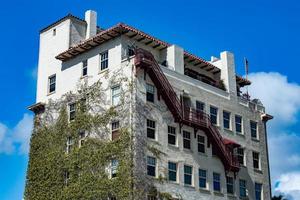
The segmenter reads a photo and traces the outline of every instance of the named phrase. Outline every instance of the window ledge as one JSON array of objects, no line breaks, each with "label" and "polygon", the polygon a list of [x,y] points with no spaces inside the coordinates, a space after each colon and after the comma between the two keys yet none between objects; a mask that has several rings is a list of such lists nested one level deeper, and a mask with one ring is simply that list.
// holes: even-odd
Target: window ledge
[{"label": "window ledge", "polygon": [[236,135],[241,137],[245,138],[245,134],[241,133],[236,133]]},{"label": "window ledge", "polygon": [[251,137],[251,140],[255,142],[260,142],[260,140],[256,138]]},{"label": "window ledge", "polygon": [[109,69],[107,68],[103,70],[100,70],[98,74],[102,74],[106,72],[108,73],[109,71]]},{"label": "window ledge", "polygon": [[88,75],[84,75],[83,77],[83,75],[79,78],[82,79],[87,79],[88,77]]},{"label": "window ledge", "polygon": [[207,153],[198,152],[198,155],[206,157],[208,157]]},{"label": "window ledge", "polygon": [[179,186],[180,185],[179,182],[173,181],[168,180],[168,183],[171,184],[178,185]]},{"label": "window ledge", "polygon": [[233,134],[233,130],[229,128],[225,128],[224,126],[224,130]]},{"label": "window ledge", "polygon": [[217,196],[224,196],[224,194],[222,192],[218,191],[214,191],[213,193]]},{"label": "window ledge", "polygon": [[184,187],[194,189],[196,188],[192,185],[190,185],[184,184]]},{"label": "window ledge", "polygon": [[171,149],[179,150],[179,147],[177,145],[173,145],[168,143],[168,147]]},{"label": "window ledge", "polygon": [[47,96],[48,96],[52,95],[56,93],[56,91],[54,91],[50,93],[48,91]]},{"label": "window ledge", "polygon": [[187,153],[193,153],[192,149],[189,149],[183,148],[183,151]]},{"label": "window ledge", "polygon": [[199,190],[202,194],[203,193],[211,194],[211,191],[209,189],[205,188],[199,188]]},{"label": "window ledge", "polygon": [[262,170],[258,169],[254,169],[254,172],[261,174],[263,174]]},{"label": "window ledge", "polygon": [[237,196],[233,194],[227,193],[227,197],[231,199],[237,199]]}]

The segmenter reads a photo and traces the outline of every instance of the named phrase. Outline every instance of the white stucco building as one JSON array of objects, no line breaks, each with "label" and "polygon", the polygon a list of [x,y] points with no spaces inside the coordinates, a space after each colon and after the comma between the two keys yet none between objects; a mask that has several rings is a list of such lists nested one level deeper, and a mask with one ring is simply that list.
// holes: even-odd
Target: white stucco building
[{"label": "white stucco building", "polygon": [[[113,94],[122,86],[111,85],[102,77],[111,75],[116,71],[121,70],[135,85],[136,90],[133,97],[133,109],[143,109],[147,111],[147,116],[142,118],[144,124],[132,122],[137,131],[144,128],[148,143],[159,142],[161,150],[169,155],[160,160],[149,154],[145,159],[147,166],[145,172],[150,176],[157,176],[164,173],[169,181],[160,190],[174,194],[174,199],[179,193],[182,198],[187,200],[210,199],[242,199],[267,200],[271,198],[267,140],[266,122],[273,117],[268,115],[259,100],[251,100],[240,92],[240,88],[250,84],[248,80],[237,75],[235,71],[234,55],[227,51],[221,52],[219,58],[213,56],[209,62],[192,54],[177,45],[169,44],[128,25],[121,23],[107,29],[103,29],[101,24],[97,24],[97,13],[93,11],[86,11],[84,20],[72,15],[68,15],[40,31],[40,41],[36,104],[29,108],[35,112],[50,99],[57,99],[67,92],[76,90],[79,81],[87,81],[90,85],[103,78],[103,84],[112,88],[107,100],[113,104],[114,100]],[[142,115],[133,115],[140,120]],[[135,56],[134,48],[138,49]],[[167,173],[162,172],[165,168]]]}]

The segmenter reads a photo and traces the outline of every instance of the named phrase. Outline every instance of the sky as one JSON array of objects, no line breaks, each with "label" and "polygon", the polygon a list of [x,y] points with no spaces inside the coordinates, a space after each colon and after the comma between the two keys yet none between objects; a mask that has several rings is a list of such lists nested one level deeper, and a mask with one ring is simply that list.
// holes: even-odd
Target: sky
[{"label": "sky", "polygon": [[0,200],[21,200],[23,195],[28,157],[29,141],[32,128],[33,115],[26,108],[35,102],[36,79],[39,45],[39,30],[69,13],[83,18],[85,10],[92,9],[98,11],[98,22],[101,28],[107,28],[119,22],[123,22],[140,29],[172,44],[176,44],[201,57],[209,60],[211,56],[219,56],[220,52],[227,50],[235,54],[237,72],[244,76],[243,58],[247,57],[249,61],[249,79],[254,83],[249,87],[250,97],[261,99],[268,112],[276,117],[270,122],[268,131],[271,169],[273,192],[277,194],[282,193],[295,200],[300,197],[300,84],[298,55],[300,55],[300,2],[295,0],[280,1],[276,0],[259,0],[245,1],[231,0],[227,1],[219,0],[168,0],[153,0],[149,1],[137,0],[126,1],[116,0],[53,0],[49,1],[29,0],[2,0],[0,9],[1,27],[0,35],[2,47],[0,48],[1,72],[0,87],[1,93],[0,104]]}]

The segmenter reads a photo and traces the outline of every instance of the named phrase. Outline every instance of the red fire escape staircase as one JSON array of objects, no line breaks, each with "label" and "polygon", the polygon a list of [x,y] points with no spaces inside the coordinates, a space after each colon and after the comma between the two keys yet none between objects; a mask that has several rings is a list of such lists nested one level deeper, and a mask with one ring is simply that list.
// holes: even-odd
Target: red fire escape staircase
[{"label": "red fire escape staircase", "polygon": [[234,146],[223,138],[222,137],[217,128],[213,125],[211,123],[209,115],[201,111],[192,108],[181,106],[183,105],[179,99],[173,88],[161,69],[157,62],[151,53],[145,50],[139,48],[135,50],[135,66],[138,68],[144,69],[151,79],[155,85],[159,93],[164,100],[168,108],[172,114],[176,122],[190,126],[194,127],[196,131],[197,130],[202,130],[207,134],[208,140],[212,143],[214,152],[221,160],[224,166],[226,172],[231,171],[235,173],[239,171],[240,167],[237,161],[235,156],[233,154],[233,149],[237,146]]}]

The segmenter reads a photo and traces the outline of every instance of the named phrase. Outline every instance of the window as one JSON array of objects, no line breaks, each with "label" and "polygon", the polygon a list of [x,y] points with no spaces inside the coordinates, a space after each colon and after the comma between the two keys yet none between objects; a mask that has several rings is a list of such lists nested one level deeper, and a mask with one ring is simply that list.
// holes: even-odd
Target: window
[{"label": "window", "polygon": [[119,135],[119,121],[116,121],[111,123],[112,136],[112,140],[118,139]]},{"label": "window", "polygon": [[219,175],[219,173],[215,173],[214,171],[213,176],[213,187],[214,191],[216,191],[220,192],[221,190],[220,173]]},{"label": "window", "polygon": [[223,125],[225,129],[230,129],[230,113],[226,111],[223,111]]},{"label": "window", "polygon": [[196,110],[201,111],[203,112],[205,107],[205,104],[203,102],[197,101],[196,102]]},{"label": "window", "polygon": [[184,165],[184,184],[187,185],[192,185],[192,167],[190,166]]},{"label": "window", "polygon": [[53,36],[56,36],[56,29],[53,29],[53,33],[52,31]]},{"label": "window", "polygon": [[237,158],[240,165],[245,165],[244,160],[244,149],[239,147],[238,149],[237,147]]},{"label": "window", "polygon": [[147,119],[147,137],[153,139],[155,139],[155,121]]},{"label": "window", "polygon": [[217,124],[218,114],[218,108],[211,106],[210,109],[210,118],[211,122],[213,125],[217,125],[218,123]]},{"label": "window", "polygon": [[176,145],[176,128],[171,126],[168,126],[168,144],[175,145]]},{"label": "window", "polygon": [[67,136],[66,149],[66,153],[69,154],[71,152],[73,144],[74,144],[74,142],[71,136],[69,136],[68,138]]},{"label": "window", "polygon": [[207,174],[206,170],[200,169],[199,170],[199,188],[206,189],[207,187],[207,176],[206,172]]},{"label": "window", "polygon": [[262,184],[258,183],[255,183],[255,199],[257,200],[261,200],[262,198]]},{"label": "window", "polygon": [[86,76],[87,74],[87,60],[84,60],[82,63],[82,76]]},{"label": "window", "polygon": [[257,123],[253,121],[250,121],[251,135],[251,137],[257,139]]},{"label": "window", "polygon": [[118,160],[114,159],[111,161],[111,177],[113,178],[117,176],[117,172],[118,164],[119,164]]},{"label": "window", "polygon": [[154,86],[150,84],[147,84],[146,87],[147,87],[146,90],[146,100],[150,102],[154,102],[154,98],[155,90]]},{"label": "window", "polygon": [[239,183],[240,197],[246,197],[247,196],[246,187],[246,181],[241,179],[240,178]]},{"label": "window", "polygon": [[70,179],[70,175],[68,171],[66,169],[64,172],[64,181],[65,185],[68,185],[68,183]]},{"label": "window", "polygon": [[76,115],[76,104],[75,103],[71,103],[70,105],[69,103],[69,121],[71,121],[75,119]]},{"label": "window", "polygon": [[107,69],[108,67],[108,51],[104,51],[106,52],[102,52],[100,55],[101,59],[101,63],[100,66],[101,70]]},{"label": "window", "polygon": [[234,194],[234,181],[233,177],[226,176],[227,191],[228,194]]},{"label": "window", "polygon": [[86,135],[85,131],[79,131],[79,147],[83,146],[86,136]]},{"label": "window", "polygon": [[242,131],[242,117],[237,115],[235,115],[235,127],[236,133],[240,133],[241,135]]},{"label": "window", "polygon": [[53,75],[48,78],[48,83],[49,81],[48,85],[49,84],[48,88],[48,92],[49,94],[55,92],[56,88],[56,75],[55,74]]},{"label": "window", "polygon": [[112,93],[112,104],[113,106],[117,106],[120,102],[120,95],[121,91],[120,86],[116,86],[111,89],[112,90],[111,95]]},{"label": "window", "polygon": [[260,162],[259,153],[258,152],[254,152],[252,153],[253,159],[253,165],[254,169],[260,169]]},{"label": "window", "polygon": [[148,156],[147,159],[147,174],[150,176],[156,177],[156,158]]},{"label": "window", "polygon": [[168,162],[168,167],[169,181],[171,181],[176,182],[177,180],[177,164],[172,162]]},{"label": "window", "polygon": [[198,148],[198,152],[203,153],[205,153],[205,137],[201,135],[199,135],[197,136]]},{"label": "window", "polygon": [[135,55],[135,52],[133,48],[132,47],[128,47],[128,55],[129,57]]},{"label": "window", "polygon": [[186,149],[191,149],[191,136],[190,132],[184,131],[183,132],[183,147]]},{"label": "window", "polygon": [[147,195],[147,200],[157,200],[157,197],[154,195]]}]

